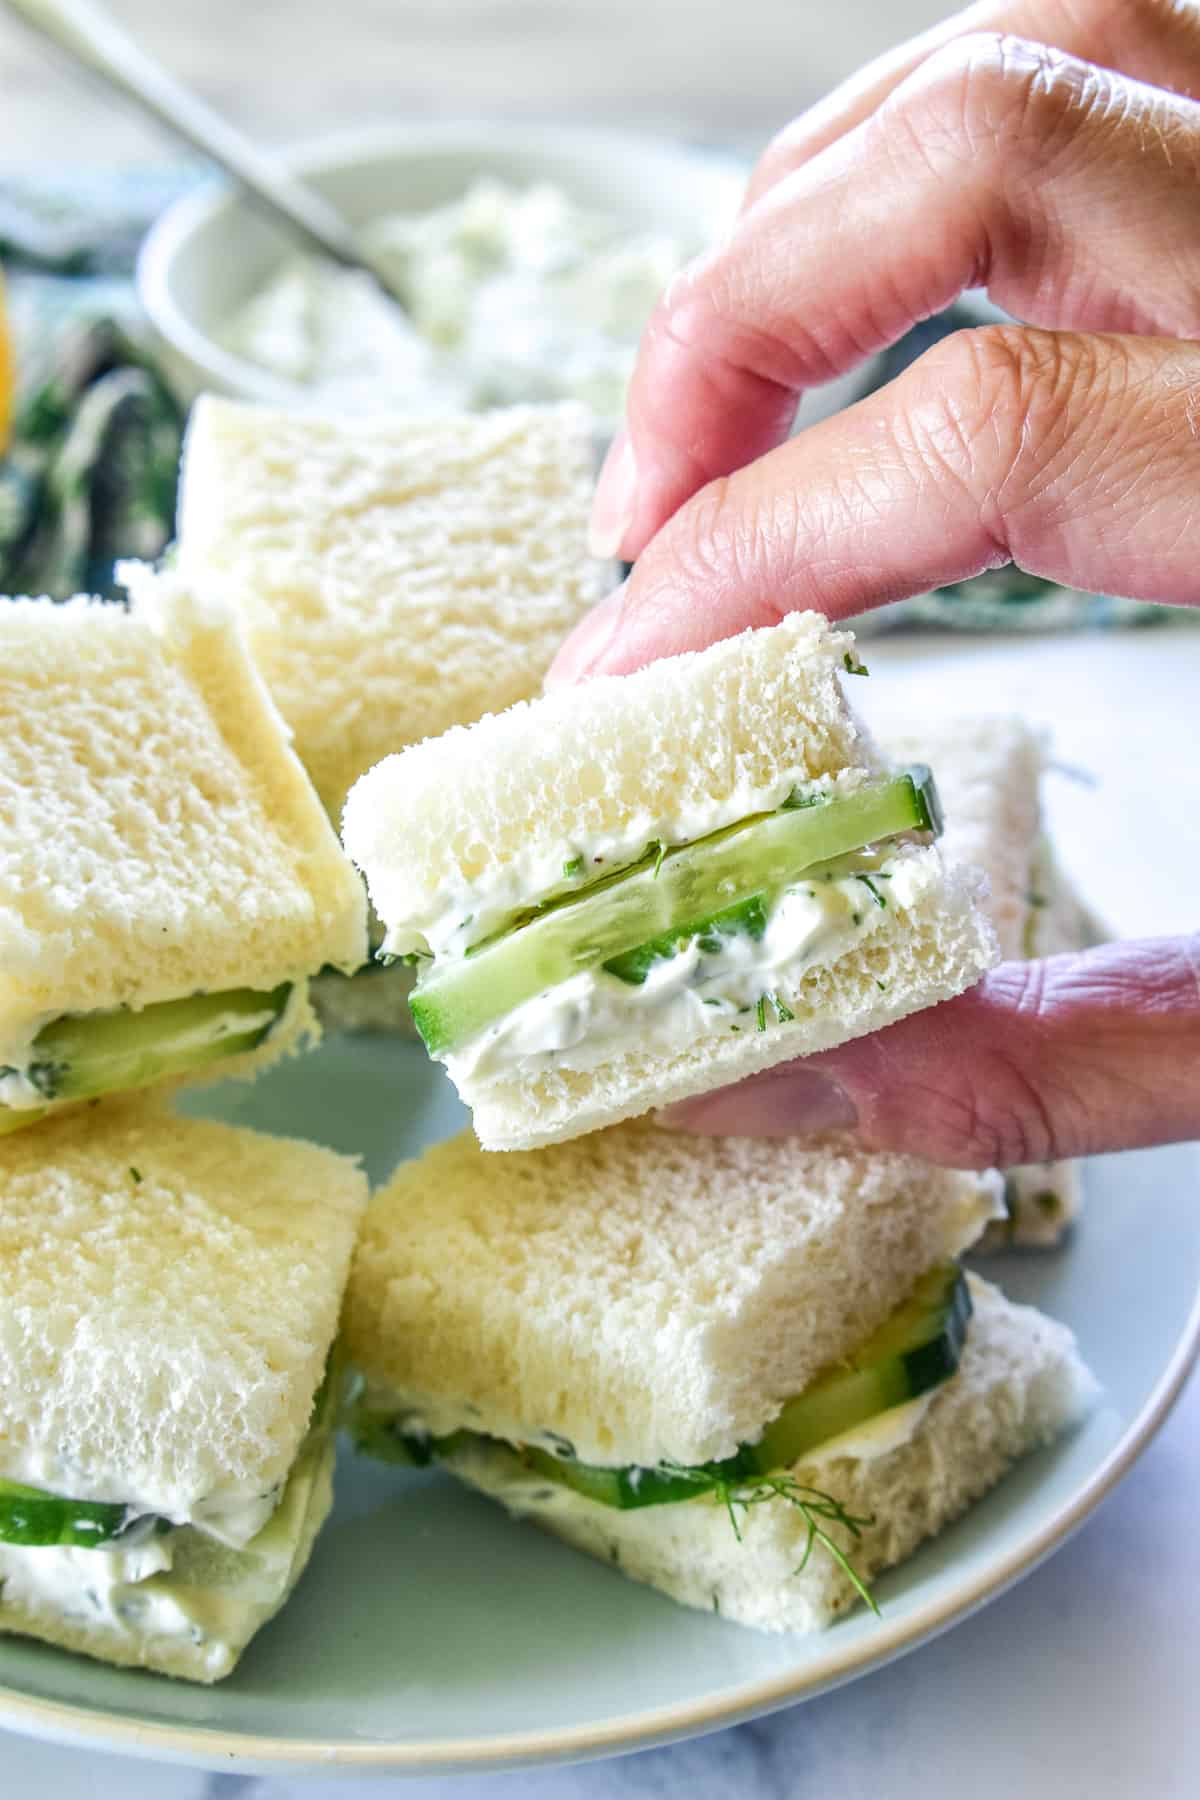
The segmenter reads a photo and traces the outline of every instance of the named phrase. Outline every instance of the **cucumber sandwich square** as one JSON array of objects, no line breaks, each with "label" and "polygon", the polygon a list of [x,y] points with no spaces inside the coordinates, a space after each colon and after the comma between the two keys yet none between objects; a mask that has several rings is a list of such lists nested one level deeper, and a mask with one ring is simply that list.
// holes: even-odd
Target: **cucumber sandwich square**
[{"label": "cucumber sandwich square", "polygon": [[369,1206],[346,1299],[346,1346],[363,1379],[352,1420],[360,1448],[400,1463],[437,1464],[541,1526],[682,1602],[759,1629],[812,1631],[869,1594],[869,1582],[962,1512],[1018,1458],[1061,1433],[1086,1407],[1093,1385],[1065,1329],[961,1271],[957,1260],[998,1210],[998,1180],[934,1168],[913,1157],[864,1152],[849,1141],[695,1139],[638,1121],[542,1150],[489,1158],[468,1133],[403,1167]]},{"label": "cucumber sandwich square", "polygon": [[350,791],[343,836],[386,929],[383,953],[416,959],[412,1014],[430,1052],[446,1064],[486,1148],[512,1150],[565,1139],[874,1030],[968,987],[998,958],[994,930],[976,903],[974,876],[943,865],[936,843],[939,815],[928,769],[891,769],[847,706],[840,678],[859,669],[851,638],[810,613],[617,678],[596,678],[387,757]]},{"label": "cucumber sandwich square", "polygon": [[6,600],[0,607],[0,1136],[68,1103],[210,1068],[257,1067],[294,1046],[312,1024],[306,980],[326,963],[353,968],[367,955],[363,893],[228,615],[165,575],[154,580],[132,608],[88,601]]},{"label": "cucumber sandwich square", "polygon": [[335,1421],[343,1378],[330,1353],[357,1229],[368,1192],[355,1162],[314,1146],[172,1115],[152,1096],[137,1096],[74,1111],[0,1142],[0,1627],[103,1659],[209,1683],[229,1674],[250,1637],[281,1607],[299,1576],[331,1503]]}]

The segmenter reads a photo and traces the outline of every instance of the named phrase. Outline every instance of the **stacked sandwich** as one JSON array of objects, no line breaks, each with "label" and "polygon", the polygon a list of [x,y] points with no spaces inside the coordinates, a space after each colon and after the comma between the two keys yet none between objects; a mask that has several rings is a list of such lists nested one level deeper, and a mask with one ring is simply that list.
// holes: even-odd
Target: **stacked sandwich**
[{"label": "stacked sandwich", "polygon": [[286,1599],[330,1504],[334,1420],[343,1377],[330,1351],[367,1186],[355,1163],[317,1147],[171,1116],[164,1091],[199,1072],[249,1073],[296,1048],[312,1028],[307,979],[326,963],[353,968],[365,953],[363,897],[260,681],[225,617],[166,576],[130,610],[87,602],[6,601],[0,609],[0,1343],[0,1625],[106,1658],[207,1681],[227,1673],[251,1635]]},{"label": "stacked sandwich", "polygon": [[[652,1108],[872,1030],[964,990],[1011,946],[1037,837],[1035,750],[1018,729],[937,743],[963,857],[990,871],[994,930],[967,875],[941,858],[938,800],[927,767],[886,762],[846,705],[841,677],[859,672],[852,641],[812,615],[562,697],[530,701],[558,641],[597,590],[602,572],[583,557],[587,423],[568,409],[529,409],[467,420],[339,425],[205,401],[188,437],[178,557],[170,573],[131,569],[129,608],[16,600],[0,616],[0,1627],[200,1681],[222,1677],[297,1580],[330,1502],[333,1434],[345,1378],[338,1312],[360,1377],[353,1422],[362,1447],[410,1462],[434,1462],[675,1597],[758,1626],[820,1626],[1080,1410],[1089,1385],[1067,1333],[963,1273],[959,1259],[1000,1210],[999,1182],[853,1146],[687,1139],[647,1120]],[[368,960],[367,900],[329,821],[345,808],[346,846],[369,884],[382,958],[416,973],[412,1017],[473,1111],[476,1130],[401,1171],[370,1208],[356,1162],[315,1147],[174,1115],[172,1091],[199,1076],[250,1075],[316,1039],[310,981],[330,987]],[[392,1016],[392,994],[348,1011]]]},{"label": "stacked sandwich", "polygon": [[851,641],[811,615],[560,697],[537,701],[389,758],[351,791],[344,834],[385,927],[384,951],[420,959],[413,1016],[473,1111],[475,1132],[404,1167],[369,1209],[347,1299],[347,1348],[364,1378],[354,1424],[362,1448],[417,1465],[435,1460],[507,1505],[677,1599],[765,1629],[821,1626],[1000,1477],[1014,1459],[1062,1432],[1086,1403],[1090,1383],[1066,1331],[963,1273],[957,1260],[1000,1209],[996,1182],[847,1144],[692,1140],[646,1121],[650,1108],[880,1027],[967,987],[995,960],[996,943],[965,875],[942,863],[929,771],[888,767],[847,708],[838,675],[858,670]]},{"label": "stacked sandwich", "polygon": [[546,408],[430,426],[344,432],[213,404],[197,409],[185,496],[189,548],[169,574],[134,568],[129,608],[16,599],[0,605],[0,1629],[205,1682],[222,1677],[297,1580],[330,1503],[334,1433],[344,1376],[333,1338],[367,1187],[356,1162],[306,1144],[173,1116],[170,1091],[201,1076],[251,1076],[317,1038],[309,985],[367,960],[366,897],[326,815],[379,750],[530,690],[598,579],[584,555],[587,424],[572,412]]},{"label": "stacked sandwich", "polygon": [[[536,694],[558,645],[604,588],[605,568],[584,553],[593,469],[589,417],[576,406],[528,406],[474,416],[324,420],[208,397],[196,403],[189,424],[180,479],[178,567],[205,592],[221,595],[234,611],[262,677],[292,733],[295,748],[335,824],[352,784],[387,753]],[[331,972],[314,986],[315,1003],[324,1022],[347,1029],[408,1028],[409,971],[370,960],[351,984]],[[125,573],[136,591],[141,575],[127,566]]]}]

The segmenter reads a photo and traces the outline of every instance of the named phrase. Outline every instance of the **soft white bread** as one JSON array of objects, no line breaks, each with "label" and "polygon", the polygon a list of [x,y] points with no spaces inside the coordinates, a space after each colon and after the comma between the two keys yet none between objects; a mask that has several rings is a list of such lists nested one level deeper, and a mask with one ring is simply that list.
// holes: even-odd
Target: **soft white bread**
[{"label": "soft white bread", "polygon": [[884,766],[871,741],[845,702],[837,677],[854,639],[812,613],[791,615],[773,629],[746,632],[697,653],[661,660],[628,677],[604,677],[512,707],[389,756],[353,788],[342,823],[345,848],[366,877],[371,896],[395,951],[424,948],[428,931],[459,904],[521,905],[560,884],[563,866],[585,843],[606,854],[614,867],[641,854],[649,840],[675,844],[781,803],[794,786],[824,779],[853,787]]},{"label": "soft white bread", "polygon": [[90,602],[6,601],[0,609],[0,1051],[51,1017],[245,987],[267,990],[330,963],[351,968],[365,957],[365,911],[361,889],[293,752],[279,717],[223,610],[198,603],[176,577],[157,577],[132,609]]},{"label": "soft white bread", "polygon": [[879,1030],[915,1011],[956,995],[976,982],[996,958],[992,929],[975,905],[976,884],[969,872],[944,868],[935,846],[900,853],[915,864],[908,901],[901,903],[895,888],[887,913],[871,913],[872,935],[835,960],[810,966],[794,977],[783,971],[774,986],[794,1017],[782,1024],[767,1014],[764,1029],[698,1036],[667,1055],[635,1045],[618,1051],[586,1071],[563,1068],[482,1080],[455,1079],[463,1100],[471,1107],[475,1132],[486,1149],[510,1151],[554,1143],[737,1081],[768,1068]]},{"label": "soft white bread", "polygon": [[1017,717],[985,715],[949,718],[879,733],[888,755],[898,762],[923,761],[932,767],[945,815],[945,830],[940,844],[945,861],[981,869],[988,881],[984,901],[1005,958],[1025,957],[1033,863],[1041,832],[1039,789],[1045,754],[1042,737]]},{"label": "soft white bread", "polygon": [[[1050,1442],[1079,1418],[1094,1396],[1095,1384],[1079,1359],[1070,1332],[1028,1307],[1012,1305],[993,1287],[971,1278],[975,1310],[959,1372],[935,1394],[909,1442],[868,1460],[830,1454],[796,1465],[794,1478],[833,1496],[856,1518],[872,1520],[855,1542],[843,1528],[827,1527],[865,1581],[903,1560],[924,1540],[937,1534],[999,1480],[1016,1459]],[[455,1455],[448,1464],[462,1478],[575,1545],[688,1605],[764,1630],[807,1632],[821,1629],[856,1602],[855,1589],[834,1560],[817,1544],[803,1571],[798,1572],[808,1532],[801,1514],[778,1498],[740,1510],[738,1542],[723,1503],[712,1497],[621,1512],[532,1476],[505,1448],[478,1448]]]},{"label": "soft white bread", "polygon": [[[250,1639],[285,1603],[308,1562],[317,1535],[331,1508],[336,1441],[331,1419],[322,1432],[313,1432],[268,1524],[242,1549],[224,1545],[190,1527],[178,1528],[155,1544],[169,1565],[163,1572],[125,1580],[111,1565],[126,1560],[110,1550],[44,1551],[0,1546],[0,1631],[29,1636],[119,1666],[134,1666],[207,1685],[229,1675]],[[55,1557],[57,1579],[48,1585],[38,1579],[37,1561],[44,1555]]]},{"label": "soft white bread", "polygon": [[593,476],[589,421],[580,408],[528,406],[480,415],[335,419],[272,410],[205,396],[194,407],[185,445],[179,508],[180,568],[230,597],[253,653],[329,813],[337,818],[351,783],[390,751],[536,693],[559,643],[604,588],[608,570],[586,554],[586,530]]},{"label": "soft white bread", "polygon": [[257,1500],[285,1480],[302,1442],[337,1322],[356,1232],[366,1199],[366,1179],[353,1161],[316,1146],[175,1116],[150,1100],[117,1099],[67,1114],[0,1142],[0,1474],[79,1499],[115,1500],[181,1521],[212,1498]]},{"label": "soft white bread", "polygon": [[[355,786],[347,805],[343,832],[348,851],[365,875],[391,951],[417,949],[468,913],[478,924],[560,886],[564,865],[582,849],[615,867],[638,856],[649,841],[677,844],[781,803],[796,785],[823,782],[833,791],[851,791],[884,766],[846,704],[837,674],[851,658],[852,639],[808,613],[621,678],[603,678],[522,706],[390,757]],[[995,959],[994,934],[974,904],[974,876],[944,870],[935,846],[900,848],[910,876],[889,907],[868,920],[869,934],[839,955],[779,975],[777,990],[795,1018],[738,1031],[699,1017],[663,1051],[640,1040],[603,1056],[587,1041],[576,1063],[568,1051],[536,1074],[525,1066],[487,1076],[451,1069],[487,1148],[522,1149],[576,1135],[879,1028],[968,987]]]},{"label": "soft white bread", "polygon": [[582,1459],[602,1463],[704,1462],[755,1438],[819,1368],[853,1348],[900,1303],[927,1268],[966,1249],[998,1206],[993,1180],[929,1167],[913,1157],[867,1153],[837,1138],[810,1147],[786,1140],[697,1139],[639,1121],[535,1153],[490,1158],[468,1132],[402,1167],[368,1208],[347,1294],[344,1329],[348,1352],[375,1390],[398,1396],[436,1432],[471,1421],[480,1430],[527,1441],[542,1430],[569,1439]]},{"label": "soft white bread", "polygon": [[1010,1248],[1049,1249],[1059,1245],[1082,1212],[1084,1200],[1081,1163],[1073,1160],[1060,1160],[1016,1167],[1006,1172],[1004,1192],[1005,1218],[990,1222],[979,1247],[986,1253]]}]

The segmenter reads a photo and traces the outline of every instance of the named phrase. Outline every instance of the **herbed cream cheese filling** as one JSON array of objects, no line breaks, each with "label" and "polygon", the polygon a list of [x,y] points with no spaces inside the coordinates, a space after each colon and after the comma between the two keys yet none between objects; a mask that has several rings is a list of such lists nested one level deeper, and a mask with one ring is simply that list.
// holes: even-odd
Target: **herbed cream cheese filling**
[{"label": "herbed cream cheese filling", "polygon": [[278,1607],[294,1577],[296,1563],[313,1509],[328,1504],[335,1443],[330,1424],[311,1434],[263,1523],[241,1546],[224,1548],[196,1526],[179,1525],[167,1530],[139,1530],[111,1545],[86,1548],[0,1544],[0,1605],[38,1621],[60,1618],[117,1631],[139,1640],[178,1638],[199,1649],[212,1672],[222,1673],[255,1630]]},{"label": "herbed cream cheese filling", "polygon": [[881,927],[891,908],[908,909],[933,885],[939,871],[934,858],[909,852],[871,863],[867,885],[861,872],[806,880],[803,875],[774,901],[761,938],[740,931],[723,936],[718,951],[703,951],[696,940],[653,966],[641,984],[627,982],[601,968],[583,972],[520,1005],[443,1059],[455,1083],[498,1074],[516,1065],[533,1074],[549,1068],[586,1071],[608,1060],[625,1045],[667,1051],[700,1035],[751,1034],[788,1019],[787,988],[813,964],[834,962]]},{"label": "herbed cream cheese filling", "polygon": [[673,848],[694,843],[724,828],[779,809],[792,794],[846,796],[880,776],[878,768],[856,767],[814,779],[801,770],[787,771],[766,787],[741,783],[720,800],[679,807],[668,815],[644,810],[625,820],[618,833],[578,835],[516,851],[498,867],[451,892],[442,891],[430,912],[417,914],[407,907],[407,874],[401,864],[394,884],[384,863],[367,845],[369,821],[359,830],[353,803],[348,807],[345,828],[346,850],[367,874],[371,900],[386,929],[380,952],[384,957],[408,955],[458,956],[490,934],[522,907],[571,892],[574,883],[563,872],[577,863],[584,880],[633,866],[653,842]]}]

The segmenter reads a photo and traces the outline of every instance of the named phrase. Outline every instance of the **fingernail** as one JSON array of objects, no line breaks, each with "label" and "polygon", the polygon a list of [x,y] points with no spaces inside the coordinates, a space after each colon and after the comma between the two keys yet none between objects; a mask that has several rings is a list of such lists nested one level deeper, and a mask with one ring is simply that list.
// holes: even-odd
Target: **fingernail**
[{"label": "fingernail", "polygon": [[611,560],[617,556],[632,523],[636,496],[637,472],[633,450],[626,430],[621,428],[611,443],[603,465],[593,502],[588,540],[590,553],[598,559]]},{"label": "fingernail", "polygon": [[560,648],[543,682],[547,691],[572,684],[584,678],[602,658],[616,636],[623,612],[627,584],[623,583],[603,600],[594,606]]},{"label": "fingernail", "polygon": [[719,1091],[675,1104],[656,1114],[657,1121],[668,1129],[705,1135],[765,1137],[802,1136],[852,1128],[858,1123],[857,1109],[848,1093],[833,1080],[815,1072],[794,1067],[781,1074],[773,1072]]}]

